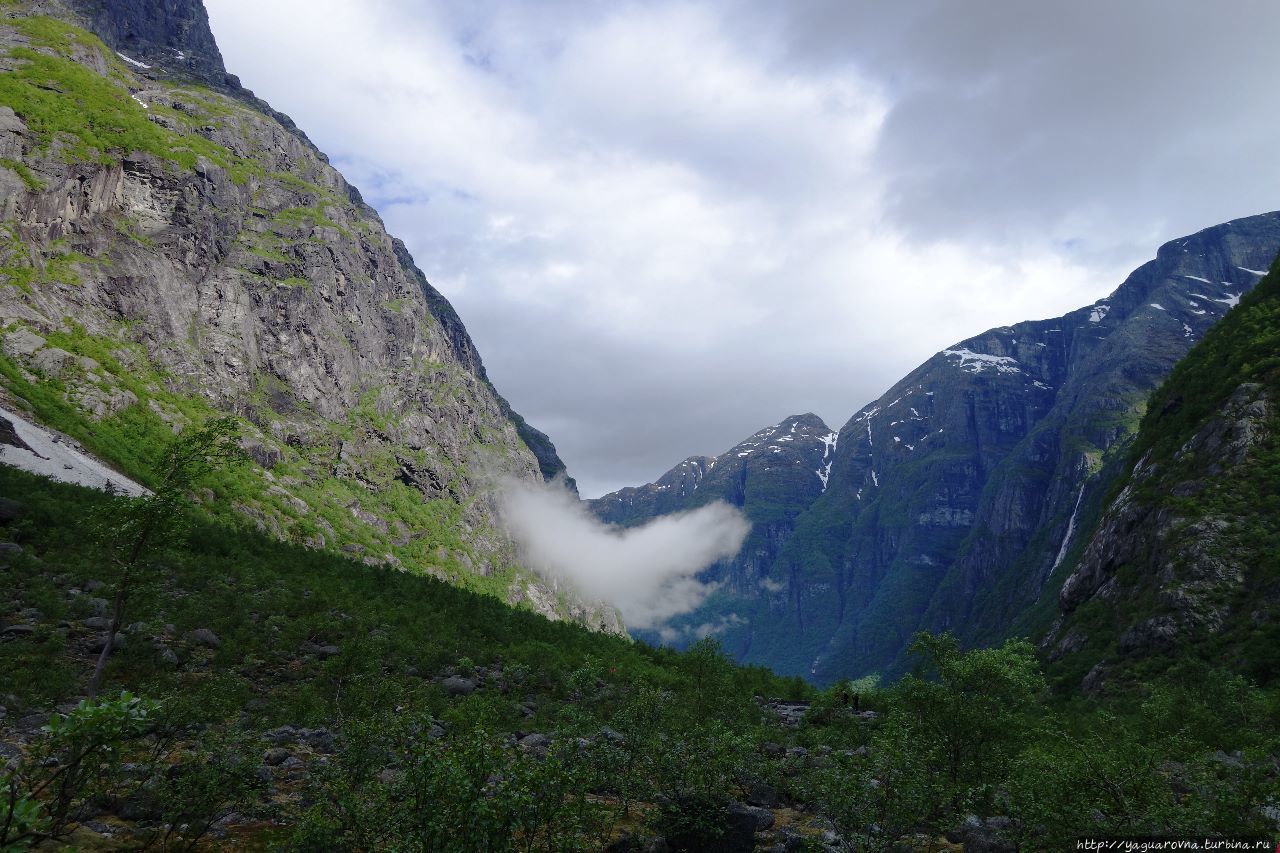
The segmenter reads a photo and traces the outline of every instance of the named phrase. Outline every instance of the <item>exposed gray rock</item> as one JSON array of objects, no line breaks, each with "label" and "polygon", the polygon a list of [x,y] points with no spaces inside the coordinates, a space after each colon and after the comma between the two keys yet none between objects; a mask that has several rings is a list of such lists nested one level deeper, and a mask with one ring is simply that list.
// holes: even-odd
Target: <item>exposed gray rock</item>
[{"label": "exposed gray rock", "polygon": [[455,697],[469,695],[477,689],[476,681],[458,676],[450,676],[442,681],[442,686],[449,695]]},{"label": "exposed gray rock", "polygon": [[211,630],[207,628],[199,628],[190,632],[187,637],[191,643],[208,648],[215,649],[219,648],[221,644],[219,637]]},{"label": "exposed gray rock", "polygon": [[281,764],[293,754],[290,751],[282,747],[273,747],[265,752],[263,759],[263,763],[269,766],[277,766]]},{"label": "exposed gray rock", "polygon": [[[225,73],[199,0],[175,0],[161,8],[150,0],[73,0],[72,4],[111,47],[150,68],[128,65],[127,90],[152,106],[153,120],[179,134],[193,133],[226,152],[186,170],[144,152],[107,154],[103,161],[69,161],[37,144],[28,127],[6,107],[0,114],[0,150],[17,155],[44,186],[43,191],[0,192],[0,218],[18,223],[15,238],[35,268],[70,250],[94,261],[74,264],[75,285],[52,281],[29,292],[7,287],[0,295],[1,345],[32,383],[65,383],[65,398],[91,421],[137,406],[177,431],[185,425],[180,413],[151,394],[184,395],[253,423],[245,446],[268,486],[270,470],[304,448],[318,478],[333,477],[370,494],[347,532],[329,529],[307,536],[315,547],[336,548],[371,531],[379,543],[369,553],[375,564],[401,564],[395,549],[409,545],[404,520],[372,498],[389,482],[398,481],[431,500],[446,500],[461,543],[450,568],[484,574],[516,567],[514,594],[549,616],[563,609],[565,599],[520,565],[514,545],[503,532],[489,485],[497,475],[532,481],[563,468],[548,440],[526,424],[494,390],[465,327],[371,208],[286,117],[270,109]],[[282,486],[265,501],[235,500],[232,505],[268,535],[292,539],[300,516],[313,512]],[[110,339],[121,368],[48,341],[72,324],[97,340]],[[568,609],[587,625],[621,631],[615,613],[578,603]],[[98,50],[79,55],[86,67],[117,85],[120,69],[109,69]],[[193,126],[165,118],[168,110],[203,118]],[[194,78],[215,91],[185,87]]]},{"label": "exposed gray rock", "polygon": [[[102,652],[106,645],[107,639],[106,634],[95,638],[90,642],[89,647],[90,651],[95,654]],[[126,635],[122,633],[116,633],[112,641],[112,646],[114,651],[120,651],[126,648],[128,644]]]},{"label": "exposed gray rock", "polygon": [[546,735],[539,733],[532,733],[525,736],[519,740],[520,749],[540,755],[545,755],[550,745],[550,740]]},{"label": "exposed gray rock", "polygon": [[[1155,463],[1150,452],[1134,465],[1129,482],[1102,516],[1074,572],[1064,581],[1059,598],[1067,634],[1057,641],[1056,656],[1069,653],[1079,629],[1073,623],[1073,613],[1092,600],[1114,611],[1114,603],[1146,595],[1154,599],[1156,610],[1136,613],[1122,630],[1116,644],[1122,656],[1137,657],[1174,652],[1181,645],[1218,633],[1229,614],[1224,604],[1241,589],[1248,570],[1231,545],[1231,520],[1207,514],[1191,517],[1175,511],[1169,504],[1145,497],[1151,490],[1187,494],[1207,487],[1199,474],[1207,471],[1211,479],[1227,477],[1265,437],[1272,404],[1263,386],[1245,382],[1226,400],[1218,414],[1203,424],[1164,467]],[[1102,686],[1101,672],[1091,672],[1084,680],[1090,693]],[[1120,568],[1128,567],[1128,585],[1121,581]],[[1171,487],[1169,477],[1179,481]]]},{"label": "exposed gray rock", "polygon": [[0,523],[7,523],[12,521],[19,517],[22,509],[22,504],[15,500],[8,498],[0,497]]},{"label": "exposed gray rock", "polygon": [[746,790],[745,801],[748,805],[765,808],[778,808],[781,803],[777,792],[772,786],[762,782],[755,782],[748,786]]}]

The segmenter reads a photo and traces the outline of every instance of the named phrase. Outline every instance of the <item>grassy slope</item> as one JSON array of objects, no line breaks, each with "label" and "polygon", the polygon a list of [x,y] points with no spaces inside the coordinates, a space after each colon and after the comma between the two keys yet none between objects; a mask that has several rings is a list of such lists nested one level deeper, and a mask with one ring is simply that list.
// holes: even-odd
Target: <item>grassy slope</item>
[{"label": "grassy slope", "polygon": [[[262,724],[318,724],[331,718],[338,695],[375,676],[389,700],[443,703],[443,692],[428,679],[466,660],[483,666],[495,660],[528,669],[530,691],[559,690],[559,678],[592,657],[613,671],[617,680],[677,685],[679,655],[521,611],[430,578],[386,569],[372,569],[343,558],[278,542],[249,529],[234,529],[193,516],[187,531],[156,556],[150,576],[125,615],[137,636],[112,664],[111,681],[153,694],[179,687],[197,689],[210,682],[242,699],[261,698]],[[77,621],[93,614],[92,594],[74,595],[92,581],[111,584],[114,579],[92,537],[82,533],[113,499],[86,489],[58,484],[0,465],[0,494],[22,503],[21,515],[2,535],[24,546],[25,553],[4,572],[6,594],[0,602],[0,617],[9,622],[35,621],[35,634],[0,645],[0,665],[6,686],[25,704],[42,704],[72,695],[87,673],[75,651],[78,640],[90,634]],[[184,648],[183,636],[197,628],[213,629],[223,643],[210,657],[191,649],[177,668],[165,664],[146,637],[172,637],[164,643]],[[744,688],[762,693],[807,691],[799,680],[782,681],[759,669],[737,671]],[[321,660],[306,645],[338,645],[340,653]]]},{"label": "grassy slope", "polygon": [[[1280,677],[1280,622],[1249,618],[1249,614],[1280,595],[1280,404],[1280,274],[1273,272],[1204,336],[1152,397],[1130,454],[1129,469],[1148,453],[1156,475],[1137,485],[1136,499],[1152,507],[1169,510],[1188,525],[1210,517],[1230,520],[1225,540],[1233,562],[1246,567],[1246,578],[1227,604],[1236,615],[1209,638],[1177,654],[1209,661],[1225,661],[1260,683],[1273,685]],[[1176,455],[1244,383],[1259,383],[1267,389],[1271,407],[1266,437],[1229,476],[1206,469],[1218,461],[1201,454]],[[1117,636],[1127,627],[1158,607],[1144,567],[1126,566],[1119,569],[1121,582],[1140,594],[1120,596],[1113,607],[1091,600],[1074,615],[1075,623],[1085,627],[1092,639],[1082,654],[1070,657],[1058,673],[1066,684],[1074,684],[1098,659],[1116,657]],[[1159,656],[1131,664],[1131,676],[1140,680],[1162,670],[1170,662]],[[1174,495],[1173,486],[1198,479],[1204,487],[1194,494]],[[1127,475],[1112,491],[1112,498],[1128,483]]]}]

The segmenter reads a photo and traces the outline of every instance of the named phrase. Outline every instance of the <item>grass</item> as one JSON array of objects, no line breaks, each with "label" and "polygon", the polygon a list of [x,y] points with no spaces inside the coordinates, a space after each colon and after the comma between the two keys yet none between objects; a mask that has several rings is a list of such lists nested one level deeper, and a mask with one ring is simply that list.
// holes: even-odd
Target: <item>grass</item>
[{"label": "grass", "polygon": [[232,179],[242,184],[255,168],[226,149],[193,133],[176,134],[151,121],[147,110],[130,95],[127,71],[104,77],[72,58],[77,51],[96,50],[111,60],[115,59],[95,35],[52,18],[35,16],[11,18],[4,22],[26,36],[35,47],[16,47],[9,52],[17,67],[0,77],[0,100],[23,119],[41,151],[55,150],[64,160],[115,163],[123,153],[145,152],[189,170],[201,156],[231,171]]},{"label": "grass", "polygon": [[44,189],[44,184],[26,165],[18,161],[8,158],[0,158],[0,164],[9,169],[17,174],[29,191],[34,192],[38,192]]}]

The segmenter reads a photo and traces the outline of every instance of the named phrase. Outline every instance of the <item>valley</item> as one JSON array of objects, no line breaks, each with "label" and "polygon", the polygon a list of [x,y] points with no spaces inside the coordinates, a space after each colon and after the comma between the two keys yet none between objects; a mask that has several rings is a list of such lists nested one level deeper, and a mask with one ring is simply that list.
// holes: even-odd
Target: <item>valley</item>
[{"label": "valley", "polygon": [[[1106,297],[1054,318],[996,327],[943,348],[835,428],[813,413],[786,416],[715,456],[691,455],[653,482],[582,501],[554,444],[499,393],[462,318],[361,194],[299,127],[228,73],[201,0],[8,0],[0,4],[0,734],[0,850],[589,851],[998,851],[1075,849],[1081,838],[1167,836],[1277,840],[1280,830],[1280,348],[1280,212],[1244,216],[1165,243]],[[636,602],[594,593],[534,554],[511,517],[510,490],[561,500],[573,519],[558,550],[609,581],[608,556],[646,536],[655,562],[729,518],[734,557],[650,568],[658,594],[687,597],[629,628],[622,615]]]}]

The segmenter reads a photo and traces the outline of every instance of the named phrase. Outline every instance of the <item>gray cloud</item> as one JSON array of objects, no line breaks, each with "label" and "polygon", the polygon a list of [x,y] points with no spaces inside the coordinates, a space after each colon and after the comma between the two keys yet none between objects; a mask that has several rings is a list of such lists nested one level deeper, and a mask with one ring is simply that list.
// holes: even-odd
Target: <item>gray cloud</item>
[{"label": "gray cloud", "polygon": [[371,201],[464,318],[498,387],[528,420],[551,435],[586,495],[652,479],[688,454],[715,453],[787,414],[813,410],[835,426],[934,351],[991,326],[1058,314],[1101,297],[1167,238],[1276,206],[1279,55],[1270,46],[1280,7],[1260,1],[1045,4],[987,0],[708,2],[545,3],[301,0],[207,0],[228,66],[308,131]]},{"label": "gray cloud", "polygon": [[[695,609],[715,588],[694,576],[717,560],[730,558],[738,552],[751,527],[739,511],[724,503],[714,503],[686,513],[660,518],[640,527],[621,530],[603,524],[590,515],[576,497],[558,485],[509,481],[501,486],[500,505],[505,526],[519,546],[525,563],[553,581],[569,583],[590,599],[605,601],[617,607],[629,628],[649,629],[659,627],[671,618]],[[701,637],[723,630],[725,626],[707,625]]]},{"label": "gray cloud", "polygon": [[962,236],[998,244],[1039,237],[1076,242],[1077,250],[1124,256],[1145,241],[1162,241],[1227,219],[1275,207],[1280,165],[1264,154],[1277,140],[1280,93],[1266,83],[1278,69],[1272,36],[1280,25],[1280,6],[1260,0],[1234,0],[1211,4],[1149,0],[1116,3],[1105,0],[1044,4],[989,0],[961,3],[927,0],[904,4],[802,0],[781,20],[788,63],[810,68],[840,66],[857,70],[882,86],[891,102],[875,158],[888,177],[885,209],[897,226],[922,239]]}]

